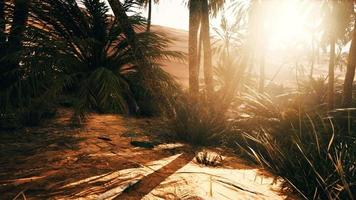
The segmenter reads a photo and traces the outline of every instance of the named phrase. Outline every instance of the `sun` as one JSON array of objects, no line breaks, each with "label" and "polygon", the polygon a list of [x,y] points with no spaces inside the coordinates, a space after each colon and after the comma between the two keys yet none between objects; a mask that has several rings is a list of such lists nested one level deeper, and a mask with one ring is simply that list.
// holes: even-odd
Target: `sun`
[{"label": "sun", "polygon": [[316,20],[320,14],[320,5],[316,2],[309,1],[291,0],[286,0],[282,1],[266,1],[266,10],[264,22],[265,36],[270,50],[284,48],[290,45],[298,43],[311,43],[314,32],[320,22]]}]

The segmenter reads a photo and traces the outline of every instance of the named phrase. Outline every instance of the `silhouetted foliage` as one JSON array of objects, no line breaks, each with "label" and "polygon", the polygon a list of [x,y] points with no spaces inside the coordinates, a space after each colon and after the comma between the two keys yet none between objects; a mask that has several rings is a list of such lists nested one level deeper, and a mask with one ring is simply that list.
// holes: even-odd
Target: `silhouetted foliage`
[{"label": "silhouetted foliage", "polygon": [[[10,85],[3,90],[2,107],[12,107],[8,111],[14,110],[14,106],[25,105],[26,115],[32,113],[30,103],[22,103],[34,98],[44,101],[55,101],[59,95],[65,94],[74,97],[73,102],[76,112],[76,117],[83,117],[85,113],[90,111],[124,113],[136,114],[140,113],[149,115],[160,114],[163,110],[168,112],[170,103],[174,98],[174,93],[179,92],[179,86],[169,75],[160,68],[158,63],[164,59],[182,59],[182,53],[166,50],[171,41],[164,35],[153,32],[144,32],[145,20],[136,14],[129,17],[129,22],[136,31],[135,35],[137,46],[144,54],[147,63],[143,66],[139,66],[138,58],[134,54],[134,50],[130,45],[119,22],[108,14],[109,9],[105,3],[97,0],[82,0],[83,8],[74,0],[65,1],[59,0],[51,0],[39,1],[33,0],[31,4],[30,20],[23,39],[24,48],[16,50],[4,58],[12,59],[16,54],[20,65],[15,71],[21,70],[21,79],[14,81],[1,79]],[[128,13],[135,4],[129,1],[123,5]],[[33,120],[38,118],[39,112]],[[142,76],[146,77],[142,80]]]}]

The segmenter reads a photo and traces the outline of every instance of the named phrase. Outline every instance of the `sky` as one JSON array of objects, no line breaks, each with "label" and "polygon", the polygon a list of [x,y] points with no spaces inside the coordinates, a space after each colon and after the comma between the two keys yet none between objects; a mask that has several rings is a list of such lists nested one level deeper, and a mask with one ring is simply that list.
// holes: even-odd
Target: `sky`
[{"label": "sky", "polygon": [[[160,0],[160,4],[155,4],[152,9],[152,24],[160,25],[174,28],[188,30],[189,22],[189,13],[187,8],[185,4],[182,0]],[[148,14],[145,10],[143,13],[144,17]]]},{"label": "sky", "polygon": [[[185,0],[160,0],[159,4],[154,4],[152,8],[152,24],[164,26],[178,29],[189,30],[189,12],[185,2],[187,1]],[[212,18],[211,17],[210,22],[213,28],[219,26],[220,22],[220,17],[218,16],[216,18]],[[147,17],[147,10],[143,10],[142,15],[146,17]],[[221,11],[222,13],[220,14],[226,13],[226,11]],[[227,5],[229,5],[229,0],[227,0]]]},{"label": "sky", "polygon": [[[178,29],[189,30],[189,12],[185,2],[188,0],[160,0],[158,4],[154,4],[152,8],[152,24],[155,25],[159,25]],[[210,19],[210,22],[213,27],[215,27],[219,26],[220,22],[220,18],[218,15],[218,17]],[[142,16],[147,17],[147,9],[144,9],[140,12],[142,12]],[[228,3],[231,0],[227,0]]]},{"label": "sky", "polygon": [[[158,4],[154,4],[152,8],[152,24],[154,25],[158,25],[165,26],[178,29],[188,30],[189,28],[189,12],[184,0],[160,0]],[[142,12],[142,16],[147,17],[147,9],[144,9],[140,12]],[[108,5],[107,0],[105,0]],[[110,13],[112,13],[111,10]]]}]

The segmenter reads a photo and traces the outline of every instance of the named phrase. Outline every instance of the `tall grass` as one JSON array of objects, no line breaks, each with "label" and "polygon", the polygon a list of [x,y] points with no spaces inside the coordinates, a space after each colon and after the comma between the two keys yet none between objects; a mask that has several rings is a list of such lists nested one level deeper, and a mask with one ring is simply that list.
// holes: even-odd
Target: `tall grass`
[{"label": "tall grass", "polygon": [[[250,158],[275,174],[281,177],[285,180],[284,187],[289,188],[296,192],[306,199],[354,199],[356,192],[356,138],[355,132],[349,131],[345,131],[344,126],[340,121],[340,118],[333,117],[329,115],[312,112],[308,113],[301,107],[296,109],[288,106],[280,107],[267,95],[256,94],[244,96],[243,102],[245,103],[244,107],[239,111],[244,113],[235,119],[235,134],[238,134],[241,138],[235,142],[241,150]],[[345,120],[352,121],[352,119],[343,118]]]},{"label": "tall grass", "polygon": [[229,126],[224,112],[222,112],[222,107],[218,104],[208,100],[204,97],[197,97],[193,98],[187,95],[183,95],[178,99],[174,107],[174,114],[169,123],[172,131],[178,139],[185,141],[194,145],[217,145],[221,144],[222,139],[227,132]]}]

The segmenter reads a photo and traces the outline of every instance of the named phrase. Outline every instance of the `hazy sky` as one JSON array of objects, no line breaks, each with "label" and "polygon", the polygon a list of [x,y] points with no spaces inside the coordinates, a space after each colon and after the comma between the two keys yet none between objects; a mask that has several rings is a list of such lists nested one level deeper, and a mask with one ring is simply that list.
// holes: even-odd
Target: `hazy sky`
[{"label": "hazy sky", "polygon": [[[187,7],[184,3],[188,0],[160,0],[159,4],[154,4],[152,8],[152,24],[157,25],[165,26],[174,28],[188,30],[189,28],[189,12]],[[220,19],[210,19],[211,24],[215,27],[219,25]],[[147,9],[143,10],[142,11],[142,15],[147,18]]]},{"label": "hazy sky", "polygon": [[[171,27],[175,28],[188,30],[189,19],[189,15],[188,10],[186,6],[182,0],[160,0],[160,3],[153,6],[152,13],[152,24],[154,24]],[[142,13],[146,16],[146,11]]]},{"label": "hazy sky", "polygon": [[[152,24],[160,25],[174,28],[188,30],[189,22],[189,12],[184,0],[160,0],[160,3],[153,6],[152,13]],[[211,23],[214,27],[219,25],[220,19],[210,19]],[[147,16],[147,11],[143,11],[142,15]]]}]

